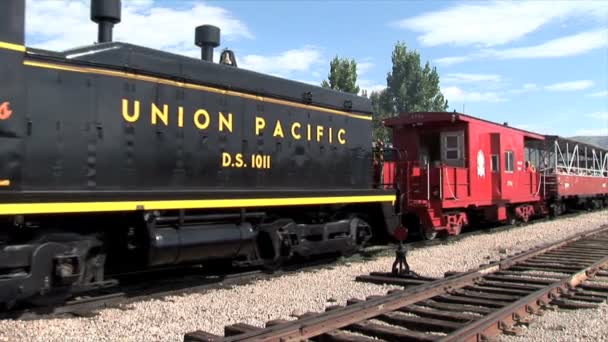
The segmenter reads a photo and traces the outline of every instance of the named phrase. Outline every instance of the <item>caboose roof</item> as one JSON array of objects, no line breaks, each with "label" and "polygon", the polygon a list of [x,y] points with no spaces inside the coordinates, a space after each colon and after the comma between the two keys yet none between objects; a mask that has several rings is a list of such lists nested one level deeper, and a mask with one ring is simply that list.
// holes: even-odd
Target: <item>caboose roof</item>
[{"label": "caboose roof", "polygon": [[545,136],[543,135],[502,124],[456,112],[410,112],[406,113],[402,113],[398,116],[384,120],[384,126],[391,127],[402,125],[418,125],[426,123],[444,123],[466,122],[471,124],[495,126],[499,131],[510,131],[513,133],[520,134],[529,139],[544,140]]}]

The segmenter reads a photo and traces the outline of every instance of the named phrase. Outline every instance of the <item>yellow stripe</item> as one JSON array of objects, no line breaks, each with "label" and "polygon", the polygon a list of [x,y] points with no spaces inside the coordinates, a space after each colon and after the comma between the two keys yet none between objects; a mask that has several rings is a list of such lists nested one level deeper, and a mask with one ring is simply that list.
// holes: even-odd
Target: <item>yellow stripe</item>
[{"label": "yellow stripe", "polygon": [[282,198],[224,199],[192,200],[150,201],[127,201],[105,202],[74,202],[52,203],[20,203],[0,204],[0,215],[37,214],[64,213],[125,211],[148,210],[190,209],[201,208],[232,208],[308,205],[336,204],[382,202],[391,202],[395,200],[395,195],[371,195],[367,196],[310,197]]},{"label": "yellow stripe", "polygon": [[346,116],[358,119],[368,120],[372,120],[371,116],[366,115],[354,114],[348,112],[321,107],[313,105],[307,105],[296,102],[265,97],[229,90],[195,84],[191,83],[179,82],[167,79],[119,71],[89,67],[74,66],[70,66],[52,63],[30,61],[32,60],[25,60],[24,65],[35,67],[75,72],[95,74],[132,79],[142,81],[162,84],[225,95],[230,96],[244,98],[262,102],[282,105],[310,110],[314,110],[327,113]]},{"label": "yellow stripe", "polygon": [[22,52],[25,52],[26,50],[25,46],[17,44],[5,42],[0,41],[0,48],[5,49]]}]

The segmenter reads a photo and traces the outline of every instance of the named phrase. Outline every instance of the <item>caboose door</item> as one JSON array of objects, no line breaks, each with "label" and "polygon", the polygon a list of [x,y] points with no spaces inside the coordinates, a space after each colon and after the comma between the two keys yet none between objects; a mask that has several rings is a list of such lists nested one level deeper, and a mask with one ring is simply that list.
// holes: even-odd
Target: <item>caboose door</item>
[{"label": "caboose door", "polygon": [[490,158],[490,164],[491,170],[490,174],[492,186],[492,200],[496,201],[502,199],[502,189],[500,161],[501,150],[500,147],[500,133],[490,133],[490,149],[491,153]]}]

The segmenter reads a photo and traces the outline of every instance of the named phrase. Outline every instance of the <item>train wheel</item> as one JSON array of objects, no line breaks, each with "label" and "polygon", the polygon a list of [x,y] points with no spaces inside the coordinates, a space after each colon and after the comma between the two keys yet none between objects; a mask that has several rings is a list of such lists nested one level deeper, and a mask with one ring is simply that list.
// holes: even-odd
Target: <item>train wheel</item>
[{"label": "train wheel", "polygon": [[562,205],[559,203],[553,203],[555,204],[551,204],[549,211],[550,212],[550,216],[551,218],[555,218],[559,216],[563,213],[562,209]]},{"label": "train wheel", "polygon": [[594,202],[594,208],[595,210],[599,210],[603,208],[603,204],[601,199],[595,199]]},{"label": "train wheel", "polygon": [[260,226],[257,241],[257,246],[263,261],[263,267],[269,271],[275,271],[281,268],[290,255],[290,249],[289,240],[284,238],[286,231],[293,221],[289,219],[280,219],[273,222]]},{"label": "train wheel", "polygon": [[462,224],[453,224],[448,231],[450,235],[455,236],[461,234],[462,230]]},{"label": "train wheel", "polygon": [[423,225],[420,225],[420,233],[421,237],[425,240],[432,240],[436,238],[439,232],[432,227],[427,227]]},{"label": "train wheel", "polygon": [[370,224],[364,219],[362,215],[350,215],[350,221],[351,236],[358,248],[363,248],[372,237],[372,228]]},{"label": "train wheel", "polygon": [[85,271],[83,277],[83,285],[98,283],[104,281],[104,275],[105,255],[100,253],[94,252],[90,252],[86,259],[85,266]]},{"label": "train wheel", "polygon": [[511,212],[507,214],[507,224],[513,226],[517,225],[519,221],[515,213]]}]

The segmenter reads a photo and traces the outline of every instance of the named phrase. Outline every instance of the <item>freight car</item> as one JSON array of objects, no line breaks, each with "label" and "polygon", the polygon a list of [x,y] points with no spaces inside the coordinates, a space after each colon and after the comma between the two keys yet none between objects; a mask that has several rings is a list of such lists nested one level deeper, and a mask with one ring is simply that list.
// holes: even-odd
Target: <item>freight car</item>
[{"label": "freight car", "polygon": [[188,263],[207,263],[225,259],[237,265],[276,265],[290,256],[354,251],[370,238],[373,230],[381,235],[399,222],[394,208],[395,190],[374,188],[372,179],[371,102],[364,98],[240,69],[232,51],[223,51],[220,64],[213,62],[213,49],[220,44],[220,28],[205,25],[196,28],[194,42],[202,48],[200,60],[112,40],[112,27],[120,21],[120,0],[92,0],[90,18],[99,25],[97,44],[58,52],[24,47],[25,0],[4,0],[0,2],[0,234],[0,304],[10,305],[16,302],[105,286],[113,273]]},{"label": "freight car", "polygon": [[488,121],[459,113],[442,112],[438,113],[417,112],[403,114],[386,120],[384,124],[392,130],[394,147],[386,151],[393,155],[383,165],[383,184],[397,184],[402,191],[400,203],[403,225],[411,231],[417,231],[424,239],[432,239],[441,233],[457,236],[466,225],[474,225],[484,222],[526,222],[534,216],[559,215],[571,209],[598,209],[608,205],[608,149],[556,136],[547,136]]}]

